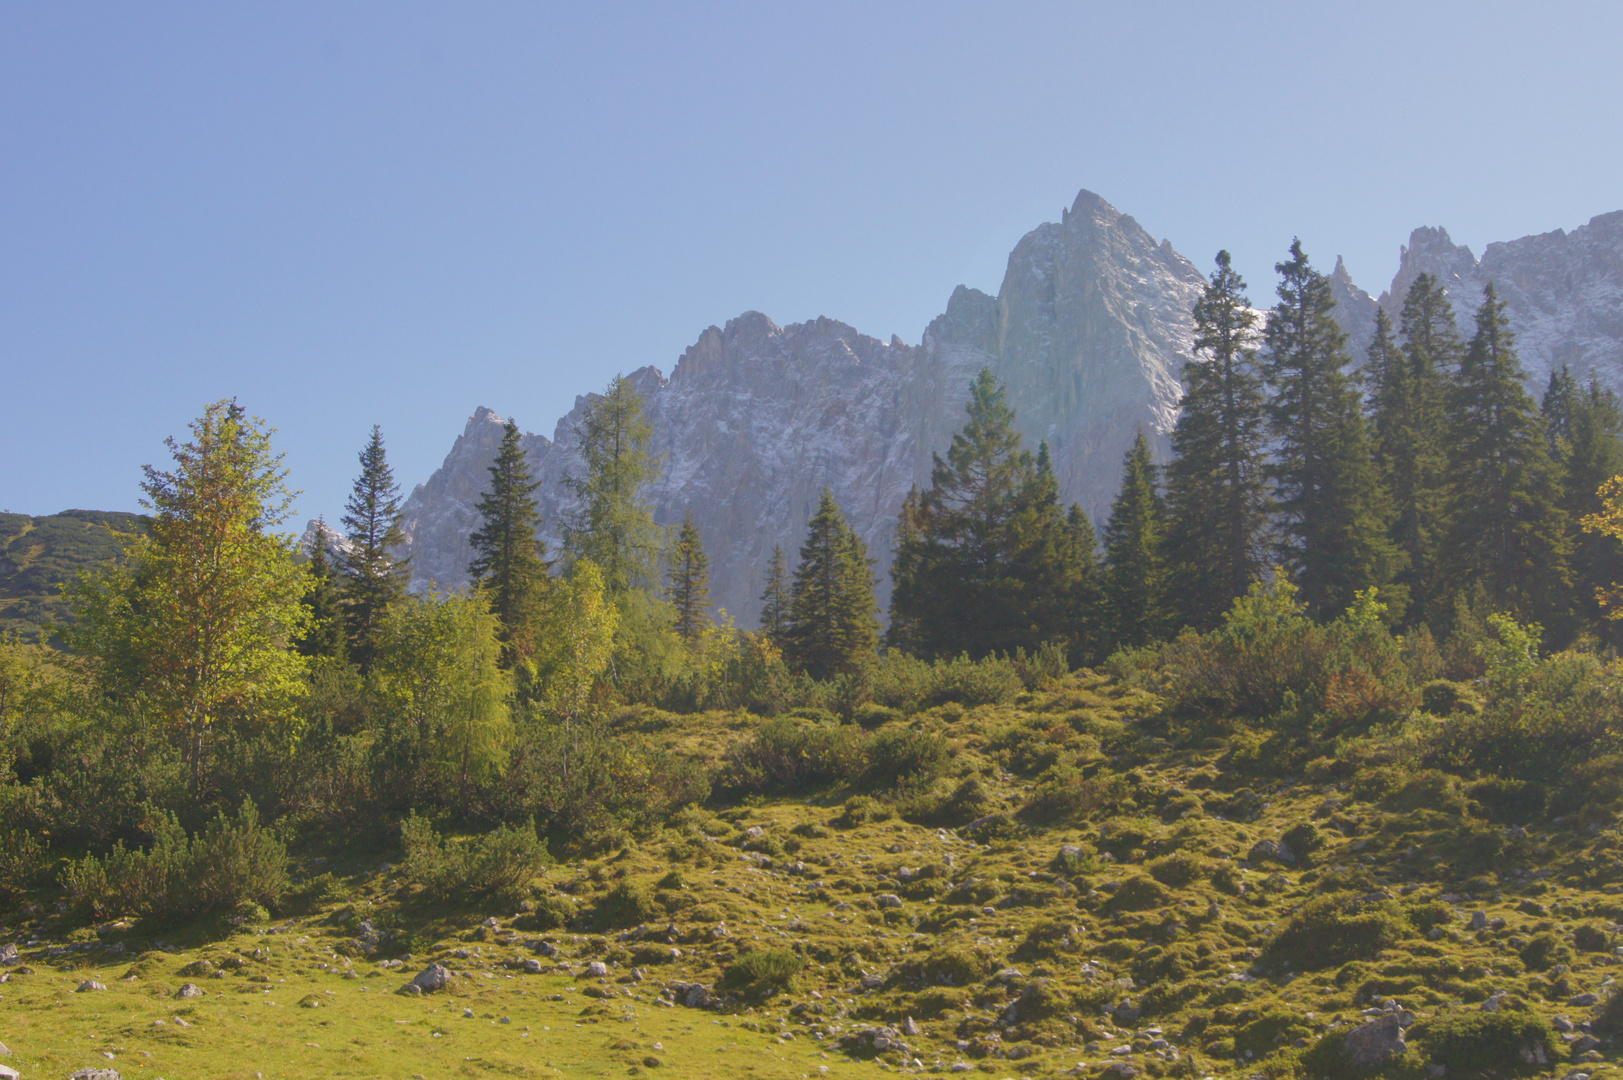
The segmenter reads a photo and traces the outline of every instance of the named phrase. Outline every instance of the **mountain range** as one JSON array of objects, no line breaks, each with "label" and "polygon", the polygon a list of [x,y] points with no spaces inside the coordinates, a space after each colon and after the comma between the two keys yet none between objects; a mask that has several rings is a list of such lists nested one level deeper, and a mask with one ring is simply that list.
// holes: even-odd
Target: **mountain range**
[{"label": "mountain range", "polygon": [[[928,484],[932,460],[961,425],[968,383],[985,366],[1005,385],[1027,444],[1049,443],[1063,501],[1079,503],[1099,525],[1115,492],[1124,451],[1141,428],[1164,461],[1181,394],[1180,373],[1194,351],[1191,309],[1205,282],[1201,269],[1102,198],[1084,189],[1058,222],[1039,225],[1016,244],[996,296],[960,285],[914,346],[894,337],[886,343],[828,317],[782,327],[755,311],[705,329],[666,374],[650,365],[628,375],[644,399],[663,476],[647,493],[657,522],[670,527],[691,513],[712,559],[712,601],[745,627],[755,625],[766,559],[780,543],[792,562],[820,491],[828,485],[877,561],[881,603],[886,602],[894,522],[909,487]],[[1623,215],[1622,211],[1597,216],[1583,226],[1490,245],[1479,259],[1440,228],[1414,229],[1389,288],[1376,297],[1357,286],[1338,259],[1330,280],[1355,358],[1372,336],[1377,306],[1396,317],[1409,284],[1425,271],[1447,286],[1465,335],[1489,280],[1507,303],[1534,390],[1561,364],[1623,393]],[[456,589],[466,582],[467,541],[505,421],[481,405],[434,475],[414,489],[404,507],[414,589]],[[543,538],[556,547],[573,504],[564,477],[581,473],[576,434],[593,395],[582,395],[550,435],[525,434],[524,449],[538,479]]]}]

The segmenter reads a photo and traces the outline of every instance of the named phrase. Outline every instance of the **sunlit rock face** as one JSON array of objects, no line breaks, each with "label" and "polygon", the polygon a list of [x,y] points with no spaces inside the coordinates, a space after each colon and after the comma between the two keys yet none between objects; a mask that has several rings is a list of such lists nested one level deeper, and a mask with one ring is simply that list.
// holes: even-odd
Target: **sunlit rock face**
[{"label": "sunlit rock face", "polygon": [[[782,327],[755,311],[703,331],[669,371],[647,366],[628,376],[644,397],[663,476],[649,493],[658,523],[671,528],[691,513],[712,559],[712,599],[744,627],[756,625],[766,560],[780,543],[793,562],[819,492],[828,485],[875,557],[882,604],[887,601],[895,519],[909,487],[928,484],[931,461],[963,423],[963,401],[976,371],[987,366],[1005,383],[1029,447],[1049,443],[1064,502],[1078,502],[1101,524],[1119,483],[1123,455],[1139,429],[1164,461],[1195,333],[1191,310],[1205,282],[1200,269],[1092,192],[1083,191],[1057,223],[1042,224],[1017,243],[996,297],[961,285],[915,345],[882,341],[828,317]],[[1437,228],[1414,231],[1391,289],[1378,301],[1356,285],[1338,260],[1330,280],[1353,358],[1360,361],[1372,335],[1378,302],[1396,319],[1407,287],[1422,270],[1437,274],[1454,297],[1466,335],[1484,282],[1494,279],[1509,308],[1535,388],[1562,362],[1623,391],[1623,213],[1613,213],[1578,228],[1490,246],[1480,261]],[[415,589],[463,586],[476,507],[501,437],[503,418],[480,407],[436,473],[411,494],[405,510]],[[576,437],[589,394],[558,422],[551,438],[526,434],[524,448],[539,480],[544,539],[556,550],[573,503],[564,477],[581,472]],[[1253,282],[1259,305],[1272,291]]]}]

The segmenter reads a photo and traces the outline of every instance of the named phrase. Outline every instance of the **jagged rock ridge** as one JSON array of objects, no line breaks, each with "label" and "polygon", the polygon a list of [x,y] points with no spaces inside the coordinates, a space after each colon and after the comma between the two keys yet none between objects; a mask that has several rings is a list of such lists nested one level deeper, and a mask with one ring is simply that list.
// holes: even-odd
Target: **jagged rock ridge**
[{"label": "jagged rock ridge", "polygon": [[[1123,452],[1141,426],[1164,454],[1180,392],[1178,375],[1192,348],[1191,307],[1204,279],[1192,264],[1100,198],[1084,190],[1059,222],[1040,226],[1016,245],[997,298],[961,286],[915,347],[894,338],[887,344],[828,318],[782,327],[755,311],[703,332],[667,377],[651,366],[629,376],[643,395],[665,473],[650,493],[657,521],[670,527],[691,511],[713,561],[712,599],[746,626],[756,622],[764,567],[774,544],[782,544],[792,561],[821,488],[828,485],[876,558],[885,602],[895,518],[910,486],[928,481],[933,453],[944,449],[963,420],[963,401],[976,371],[987,365],[1007,384],[1024,435],[1050,444],[1063,496],[1099,517],[1113,492]],[[466,580],[467,538],[500,434],[501,418],[481,407],[436,474],[412,493],[405,510],[416,587],[456,588]],[[558,424],[552,440],[530,435],[526,450],[539,479],[544,538],[556,545],[573,503],[562,478],[581,467],[574,447],[586,396]]]},{"label": "jagged rock ridge", "polygon": [[[1082,191],[1058,223],[1041,224],[1015,246],[997,297],[961,285],[916,345],[879,341],[829,318],[781,327],[756,311],[707,330],[683,354],[668,378],[651,366],[629,376],[644,396],[665,475],[650,493],[658,522],[670,527],[692,512],[713,560],[713,599],[745,626],[755,625],[764,563],[775,543],[793,559],[818,492],[827,483],[876,557],[884,602],[895,517],[909,486],[928,482],[932,453],[942,451],[963,420],[962,401],[975,372],[986,365],[1006,384],[1029,445],[1049,442],[1064,500],[1079,502],[1099,523],[1117,486],[1123,452],[1141,427],[1164,461],[1193,339],[1192,307],[1205,280],[1194,265],[1092,192]],[[1423,270],[1437,274],[1452,293],[1465,334],[1485,281],[1494,280],[1507,301],[1531,378],[1540,381],[1561,362],[1623,391],[1623,211],[1594,218],[1586,226],[1489,246],[1481,261],[1438,229],[1417,229],[1402,252],[1398,273],[1379,301],[1355,284],[1339,259],[1330,281],[1355,363],[1367,350],[1379,304],[1396,319],[1409,283]],[[436,474],[412,493],[406,507],[415,588],[455,589],[464,583],[475,510],[501,435],[502,418],[480,407]],[[561,479],[579,466],[574,443],[587,395],[558,423],[552,439],[527,434],[525,449],[540,479],[545,539],[556,545],[572,501]]]}]

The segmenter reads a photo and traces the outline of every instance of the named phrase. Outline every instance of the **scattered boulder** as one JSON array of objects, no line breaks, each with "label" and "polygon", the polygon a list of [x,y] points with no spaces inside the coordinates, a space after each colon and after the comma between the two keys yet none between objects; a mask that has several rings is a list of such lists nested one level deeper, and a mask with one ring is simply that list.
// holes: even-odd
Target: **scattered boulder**
[{"label": "scattered boulder", "polygon": [[7,943],[0,946],[0,963],[9,966],[14,966],[20,962],[20,955],[17,946],[13,943]]},{"label": "scattered boulder", "polygon": [[904,1019],[901,1029],[902,1034],[909,1037],[918,1037],[921,1033],[921,1029],[914,1019],[910,1015]]},{"label": "scattered boulder", "polygon": [[71,1073],[67,1080],[122,1080],[121,1076],[116,1070],[109,1068],[84,1068]]},{"label": "scattered boulder", "polygon": [[1471,931],[1482,931],[1488,928],[1488,918],[1485,912],[1481,910],[1478,910],[1473,913],[1470,924]]},{"label": "scattered boulder", "polygon": [[1125,1061],[1117,1061],[1110,1064],[1103,1069],[1101,1076],[1113,1080],[1131,1080],[1139,1074],[1139,1068],[1131,1062]]},{"label": "scattered boulder", "polygon": [[182,985],[176,993],[176,998],[190,998],[199,997],[204,995],[204,991],[194,983],[189,982]]},{"label": "scattered boulder", "polygon": [[521,967],[523,971],[528,974],[539,974],[542,970],[542,966],[539,960],[532,958],[527,958],[522,961]]},{"label": "scattered boulder", "polygon": [[667,985],[667,991],[675,1003],[690,1008],[709,1008],[717,1000],[710,988],[697,983],[673,982]]},{"label": "scattered boulder", "polygon": [[91,979],[86,979],[78,985],[76,992],[104,991],[108,988],[98,981]]},{"label": "scattered boulder", "polygon": [[437,991],[448,985],[452,977],[452,971],[440,964],[434,962],[412,979],[408,986],[416,987],[418,993],[429,993]]},{"label": "scattered boulder", "polygon": [[1290,864],[1294,864],[1297,860],[1295,855],[1284,842],[1270,839],[1263,839],[1254,844],[1248,854],[1248,861],[1255,863],[1266,861],[1272,861]]},{"label": "scattered boulder", "polygon": [[588,964],[584,973],[588,977],[595,977],[599,978],[608,976],[608,969],[606,964],[600,961],[593,961]]},{"label": "scattered boulder", "polygon": [[1593,993],[1582,993],[1569,999],[1568,1005],[1576,1007],[1591,1007],[1599,1003],[1599,997]]},{"label": "scattered boulder", "polygon": [[1403,1055],[1407,1049],[1404,1031],[1396,1014],[1387,1013],[1355,1028],[1346,1035],[1342,1050],[1344,1059],[1351,1068],[1361,1070],[1377,1068]]},{"label": "scattered boulder", "polygon": [[21,1074],[16,1070],[8,1066],[0,1065],[0,1080],[20,1080]]},{"label": "scattered boulder", "polygon": [[901,898],[894,894],[880,894],[875,898],[879,908],[899,908],[903,906],[903,902]]}]

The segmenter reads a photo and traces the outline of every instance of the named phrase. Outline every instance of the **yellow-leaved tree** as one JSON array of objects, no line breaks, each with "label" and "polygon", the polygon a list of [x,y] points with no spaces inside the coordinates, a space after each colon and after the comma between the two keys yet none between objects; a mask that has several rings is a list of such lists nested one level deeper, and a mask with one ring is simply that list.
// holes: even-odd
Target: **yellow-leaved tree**
[{"label": "yellow-leaved tree", "polygon": [[[1582,526],[1585,532],[1596,533],[1623,540],[1623,476],[1615,476],[1603,483],[1598,491],[1602,506],[1601,511],[1582,518]],[[1623,619],[1623,584],[1613,583],[1609,586],[1596,588],[1596,597],[1609,619]]]},{"label": "yellow-leaved tree", "polygon": [[247,416],[234,400],[221,400],[191,424],[190,441],[165,440],[175,463],[169,472],[145,465],[142,503],[153,515],[147,534],[127,540],[126,562],[86,574],[68,590],[76,616],[68,644],[91,660],[102,690],[115,700],[144,697],[147,714],[161,719],[182,745],[195,793],[203,792],[213,740],[223,726],[252,732],[295,723],[295,705],[304,688],[305,658],[292,648],[308,617],[301,602],[309,580],[294,560],[294,537],[272,531],[288,517],[292,503],[281,455],[273,450],[265,421]]}]

